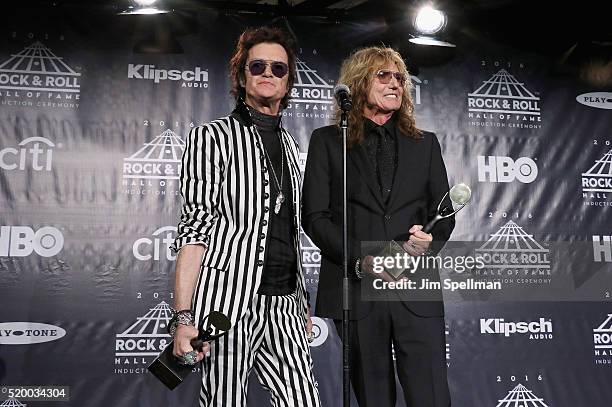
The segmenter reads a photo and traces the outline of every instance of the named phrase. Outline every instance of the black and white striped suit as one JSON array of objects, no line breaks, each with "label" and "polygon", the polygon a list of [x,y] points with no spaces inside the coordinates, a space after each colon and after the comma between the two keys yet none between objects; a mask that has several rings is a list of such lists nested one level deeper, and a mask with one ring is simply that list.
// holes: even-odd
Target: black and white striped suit
[{"label": "black and white striped suit", "polygon": [[[263,385],[271,390],[272,398],[281,406],[319,406],[318,396],[311,371],[311,358],[305,335],[306,296],[301,264],[298,260],[297,288],[293,295],[273,297],[257,294],[262,279],[272,204],[271,181],[262,140],[254,126],[242,124],[232,116],[227,116],[191,130],[187,138],[181,173],[181,191],[184,201],[177,236],[172,248],[177,251],[186,244],[204,244],[207,248],[204,253],[193,299],[193,306],[197,322],[215,309],[228,316],[233,327],[229,335],[211,346],[211,357],[203,363],[203,385],[200,397],[203,406],[240,406],[246,404],[246,379],[253,364]],[[297,143],[287,131],[282,129],[281,134],[292,186],[291,202],[284,203],[293,205],[294,223],[294,245],[299,260],[300,190],[299,152]],[[283,399],[283,393],[276,392],[275,387],[285,387],[295,382],[295,392],[305,394],[304,403],[298,403],[293,398]],[[275,341],[281,341],[280,349],[271,349]],[[274,324],[267,324],[272,315],[277,315]],[[279,358],[270,357],[276,351]]]}]

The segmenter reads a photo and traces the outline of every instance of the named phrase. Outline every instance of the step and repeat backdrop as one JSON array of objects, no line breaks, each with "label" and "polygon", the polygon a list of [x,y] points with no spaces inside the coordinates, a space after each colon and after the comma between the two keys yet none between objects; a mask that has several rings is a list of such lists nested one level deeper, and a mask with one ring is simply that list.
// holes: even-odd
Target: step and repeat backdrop
[{"label": "step and repeat backdrop", "polygon": [[[238,35],[246,27],[267,23],[261,16],[204,13],[146,20],[134,17],[72,15],[31,11],[4,17],[0,37],[0,375],[0,406],[62,405],[60,401],[34,401],[12,396],[4,386],[68,386],[71,406],[196,406],[200,374],[193,374],[174,392],[167,390],[145,368],[170,340],[166,330],[173,301],[174,256],[168,248],[175,236],[181,202],[178,179],[185,136],[192,127],[227,114],[233,109],[227,65]],[[451,183],[464,182],[473,187],[473,200],[458,216],[452,241],[478,241],[495,262],[489,273],[521,285],[546,287],[557,273],[574,273],[575,288],[588,287],[590,295],[577,298],[567,295],[545,301],[449,298],[446,304],[448,377],[454,406],[503,407],[538,407],[610,406],[612,373],[612,246],[612,91],[554,73],[551,59],[490,42],[460,39],[453,58],[436,67],[422,67],[412,81],[418,126],[438,134]],[[312,130],[332,122],[333,94],[340,63],[357,44],[376,43],[376,31],[367,25],[326,23],[319,19],[297,18],[288,21],[299,42],[298,72],[290,106],[283,112],[283,122],[298,140],[304,165]],[[318,386],[324,406],[341,406],[341,344],[331,322],[314,317],[316,340],[311,344]],[[302,257],[308,290],[316,297],[320,252],[304,233]],[[555,261],[551,242],[575,242],[583,248],[579,262]],[[154,54],[138,52],[153,41],[174,43],[175,53]],[[268,396],[251,377],[250,406],[269,405]],[[525,260],[503,267],[506,256]]]}]

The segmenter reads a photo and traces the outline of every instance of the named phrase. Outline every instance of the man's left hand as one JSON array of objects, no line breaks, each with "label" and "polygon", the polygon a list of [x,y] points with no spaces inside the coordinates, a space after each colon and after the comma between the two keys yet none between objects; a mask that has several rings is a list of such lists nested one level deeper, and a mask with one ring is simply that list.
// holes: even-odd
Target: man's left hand
[{"label": "man's left hand", "polygon": [[430,234],[422,231],[424,225],[413,225],[409,231],[410,235],[409,240],[403,243],[403,248],[412,256],[419,256],[424,255],[427,251],[430,245],[433,240],[433,236]]},{"label": "man's left hand", "polygon": [[312,331],[313,325],[311,317],[311,312],[310,306],[308,306],[306,316],[306,335],[310,343],[312,340]]}]

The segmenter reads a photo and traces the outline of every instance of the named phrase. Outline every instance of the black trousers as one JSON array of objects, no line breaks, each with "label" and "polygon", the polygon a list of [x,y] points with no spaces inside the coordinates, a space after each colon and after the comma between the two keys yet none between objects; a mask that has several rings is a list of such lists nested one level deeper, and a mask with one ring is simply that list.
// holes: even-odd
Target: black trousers
[{"label": "black trousers", "polygon": [[[443,317],[419,317],[398,301],[376,302],[368,316],[360,320],[352,321],[350,329],[351,343],[350,361],[351,367],[351,382],[360,407],[395,407],[396,401],[395,370],[392,351],[392,344],[395,353],[397,373],[408,407],[449,407],[451,403],[447,380],[445,344],[445,325]],[[338,334],[342,333],[342,320],[334,320]]]}]

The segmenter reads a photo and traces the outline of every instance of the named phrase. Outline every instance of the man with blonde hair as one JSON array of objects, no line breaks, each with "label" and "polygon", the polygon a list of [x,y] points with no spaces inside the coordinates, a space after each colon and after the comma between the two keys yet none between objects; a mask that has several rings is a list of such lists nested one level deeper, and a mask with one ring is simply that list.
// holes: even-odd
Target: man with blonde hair
[{"label": "man with blonde hair", "polygon": [[[404,62],[399,53],[390,48],[372,47],[355,51],[342,65],[339,82],[348,86],[352,94],[353,108],[349,114],[347,176],[348,267],[351,274],[351,296],[350,359],[352,384],[360,407],[394,407],[396,399],[393,353],[394,348],[398,375],[407,405],[413,407],[450,407],[450,398],[446,376],[444,311],[441,294],[438,290],[417,301],[408,293],[385,293],[383,301],[369,301],[362,297],[362,290],[379,276],[373,273],[371,254],[361,247],[364,242],[401,240],[405,249],[412,257],[438,251],[454,229],[454,220],[438,223],[429,234],[421,229],[435,214],[437,206],[449,187],[439,142],[434,134],[416,128],[410,91],[410,79]],[[338,124],[314,130],[310,142],[303,189],[303,228],[321,250],[322,258],[315,315],[334,319],[339,332],[341,332],[343,271],[342,246],[342,141]]]}]

